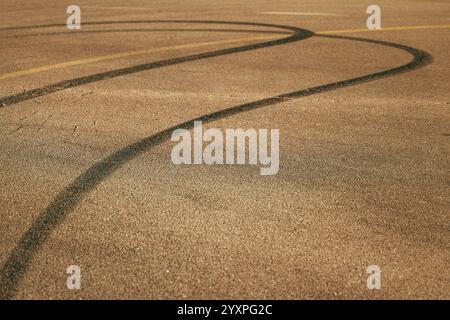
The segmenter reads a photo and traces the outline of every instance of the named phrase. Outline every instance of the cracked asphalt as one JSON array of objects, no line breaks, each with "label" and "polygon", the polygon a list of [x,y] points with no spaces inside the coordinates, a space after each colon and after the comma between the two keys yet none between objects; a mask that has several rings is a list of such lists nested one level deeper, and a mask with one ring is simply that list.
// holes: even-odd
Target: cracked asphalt
[{"label": "cracked asphalt", "polygon": [[[443,1],[380,0],[383,31],[366,32],[367,4],[359,1],[277,1],[157,0],[150,3],[140,0],[77,1],[81,9],[81,31],[69,31],[65,28],[67,1],[0,1],[0,186],[0,298],[10,299],[450,299],[450,4]],[[174,143],[167,139],[170,128],[212,114],[206,128],[275,128],[280,130],[280,170],[276,176],[260,176],[258,166],[176,166],[169,159]],[[367,290],[367,267],[371,265],[381,266],[382,289]],[[67,266],[81,266],[81,290],[67,290]]]}]

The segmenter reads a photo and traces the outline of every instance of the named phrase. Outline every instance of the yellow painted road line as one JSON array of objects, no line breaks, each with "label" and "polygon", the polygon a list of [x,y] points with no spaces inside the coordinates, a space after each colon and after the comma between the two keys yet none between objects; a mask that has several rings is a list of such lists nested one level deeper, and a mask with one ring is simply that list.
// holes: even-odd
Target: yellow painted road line
[{"label": "yellow painted road line", "polygon": [[95,63],[110,60],[158,52],[183,49],[194,48],[217,45],[226,44],[247,42],[259,40],[267,40],[280,38],[277,36],[258,36],[258,37],[224,40],[188,44],[171,46],[142,50],[120,53],[96,57],[65,62],[17,71],[0,75],[0,80],[8,79],[42,72],[58,69],[74,66]]},{"label": "yellow painted road line", "polygon": [[426,25],[422,26],[408,26],[388,27],[375,30],[371,30],[366,28],[364,29],[345,29],[341,30],[323,31],[316,32],[316,34],[320,35],[321,34],[325,35],[326,34],[336,34],[351,33],[372,32],[394,31],[411,30],[418,30],[439,29],[446,29],[450,28],[450,25]]},{"label": "yellow painted road line", "polygon": [[92,9],[99,9],[103,10],[107,9],[112,10],[154,10],[154,8],[146,7],[120,7],[96,6],[83,6],[83,8]]}]

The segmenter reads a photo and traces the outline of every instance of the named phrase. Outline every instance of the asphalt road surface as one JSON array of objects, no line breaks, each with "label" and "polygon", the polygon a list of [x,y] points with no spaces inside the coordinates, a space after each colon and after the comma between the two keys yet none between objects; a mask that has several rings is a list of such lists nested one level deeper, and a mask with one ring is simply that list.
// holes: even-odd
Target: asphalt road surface
[{"label": "asphalt road surface", "polygon": [[[81,9],[81,30],[66,29],[67,10],[72,1],[1,0],[0,34],[0,299],[450,299],[450,3],[446,1],[380,0],[382,30],[369,31],[366,26],[368,1],[182,0],[76,1]],[[175,128],[192,129],[192,120],[202,120],[205,128],[280,129],[280,167],[277,175],[261,176],[256,165],[175,165],[171,160],[171,134]],[[81,290],[68,290],[66,269],[73,264],[81,268]],[[368,267],[376,264],[381,270],[381,290],[367,289]]]}]

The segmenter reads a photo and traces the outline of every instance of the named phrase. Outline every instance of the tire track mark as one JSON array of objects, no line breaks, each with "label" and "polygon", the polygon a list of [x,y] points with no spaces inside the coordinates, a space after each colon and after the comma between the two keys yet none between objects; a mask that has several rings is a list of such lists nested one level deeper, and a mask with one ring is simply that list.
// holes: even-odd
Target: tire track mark
[{"label": "tire track mark", "polygon": [[[57,196],[47,208],[44,213],[40,214],[30,227],[21,238],[0,270],[0,300],[12,299],[33,257],[45,241],[50,233],[67,215],[85,195],[92,191],[99,182],[114,172],[108,160],[106,165],[102,161],[88,170],[87,175],[83,174]],[[285,44],[306,39],[313,36],[313,32],[308,30],[294,27],[259,23],[214,21],[201,21],[174,20],[170,21],[146,21],[102,22],[83,23],[92,25],[105,24],[130,23],[190,23],[219,24],[243,26],[266,27],[276,28],[289,31],[291,35],[284,38],[243,46],[219,50],[192,55],[124,68],[56,83],[45,87],[34,89],[7,97],[0,98],[0,109],[28,100],[43,96],[69,88],[124,75],[182,63],[248,51]],[[0,29],[5,30],[54,27],[66,25],[46,25],[42,26],[30,26]],[[129,152],[129,148],[124,152],[119,152],[119,158],[126,159]],[[139,151],[132,146],[133,153]],[[115,161],[115,157],[109,160]]]},{"label": "tire track mark", "polygon": [[[243,46],[224,49],[165,60],[118,69],[96,74],[63,81],[43,87],[30,90],[17,94],[6,97],[0,98],[0,109],[21,102],[50,94],[67,89],[95,82],[144,71],[166,67],[182,63],[237,53],[269,47],[281,45],[311,37],[313,33],[307,30],[293,27],[255,23],[237,22],[211,22],[217,24],[224,24],[252,26],[261,27],[269,27],[284,29],[292,32],[289,37]],[[88,22],[83,25],[109,24],[118,22]],[[167,21],[166,23],[188,23],[184,20]],[[32,25],[27,27],[18,27],[18,29],[27,28],[33,28]],[[155,23],[155,21],[146,21],[146,23]],[[47,25],[42,27],[54,26],[56,25]],[[192,23],[200,23],[197,20]],[[128,21],[120,23],[131,23]],[[145,23],[138,21],[134,23]],[[200,22],[204,24],[210,22]]]}]

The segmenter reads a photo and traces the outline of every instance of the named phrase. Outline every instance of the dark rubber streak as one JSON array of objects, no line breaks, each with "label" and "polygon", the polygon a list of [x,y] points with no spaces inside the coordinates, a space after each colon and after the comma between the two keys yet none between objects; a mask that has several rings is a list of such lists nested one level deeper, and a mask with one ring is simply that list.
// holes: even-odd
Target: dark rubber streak
[{"label": "dark rubber streak", "polygon": [[[261,23],[233,21],[221,21],[199,20],[132,20],[130,21],[125,20],[121,21],[103,21],[87,22],[83,22],[83,26],[92,25],[99,25],[122,24],[159,24],[163,23],[172,24],[192,24],[225,25],[245,26],[262,27],[275,28],[289,30],[294,32],[298,32],[299,28],[289,26],[273,24]],[[36,29],[51,28],[56,27],[67,28],[67,24],[48,24],[46,25],[40,25],[20,26],[12,27],[0,28],[0,31],[25,30],[26,29]]]},{"label": "dark rubber streak", "polygon": [[61,32],[32,33],[28,33],[7,35],[6,37],[9,38],[35,37],[38,36],[78,36],[94,34],[101,33],[99,34],[108,33],[114,33],[153,32],[205,32],[228,33],[245,33],[266,34],[270,34],[289,35],[293,32],[273,31],[260,30],[244,29],[201,29],[197,28],[195,29],[122,29],[100,30],[89,30],[70,32],[65,31]]},{"label": "dark rubber streak", "polygon": [[[121,165],[131,150],[134,155],[138,150],[131,146],[122,152],[120,151],[107,159],[107,166],[103,160],[92,167],[57,196],[47,208],[34,222],[21,238],[19,242],[13,250],[0,271],[0,300],[12,299],[34,255],[46,240],[51,231],[71,212],[78,202],[93,189],[102,180],[119,168],[113,165],[118,160],[117,164]],[[313,32],[295,27],[257,23],[212,21],[194,21],[176,20],[174,21],[141,21],[109,22],[96,22],[84,23],[84,25],[113,24],[122,23],[192,23],[219,24],[245,26],[267,27],[283,29],[292,32],[289,37],[255,44],[209,52],[145,64],[106,72],[61,82],[41,88],[35,89],[0,99],[0,108],[10,106],[25,101],[73,87],[106,79],[181,63],[236,53],[285,44],[313,37]],[[28,29],[34,28],[59,27],[65,25],[47,25],[43,26],[30,26],[0,29],[1,30]],[[152,144],[157,145],[167,138],[163,133],[162,140],[155,144],[157,137],[152,138]],[[135,147],[140,148],[140,144]]]},{"label": "dark rubber streak", "polygon": [[[238,47],[230,48],[203,53],[160,61],[119,69],[59,82],[45,87],[34,89],[0,99],[0,109],[21,102],[50,94],[67,89],[103,80],[131,74],[144,71],[165,67],[182,63],[237,53],[268,47],[281,45],[296,41],[302,40],[313,36],[313,32],[306,30],[297,28],[272,25],[272,27],[287,29],[287,30],[296,32],[289,37]],[[249,25],[248,23],[213,22],[217,24],[226,24]],[[256,24],[251,25],[266,27],[271,25],[263,24]],[[95,23],[83,23],[86,25]],[[181,22],[186,24],[186,21]]]}]

